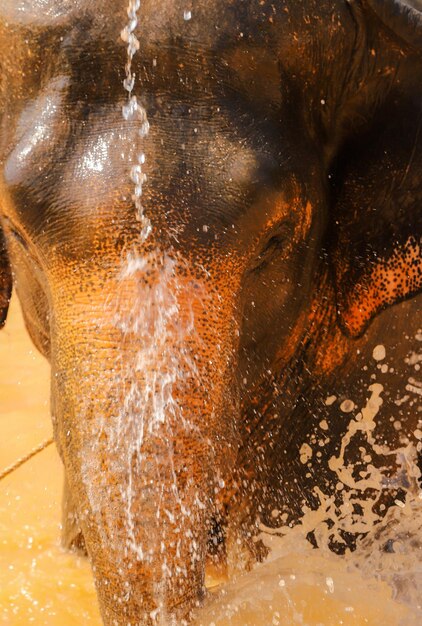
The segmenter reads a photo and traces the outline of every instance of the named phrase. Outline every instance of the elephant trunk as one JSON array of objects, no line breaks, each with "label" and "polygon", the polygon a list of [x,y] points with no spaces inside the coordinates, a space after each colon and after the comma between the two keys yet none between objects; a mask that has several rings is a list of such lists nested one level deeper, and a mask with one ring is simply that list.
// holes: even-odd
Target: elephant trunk
[{"label": "elephant trunk", "polygon": [[117,306],[103,301],[101,306],[91,307],[88,321],[75,313],[75,306],[56,320],[58,340],[53,351],[53,399],[57,438],[73,500],[77,502],[79,520],[93,567],[103,618],[106,625],[183,623],[203,593],[205,561],[210,518],[213,514],[215,494],[232,465],[236,447],[233,398],[226,392],[231,386],[235,332],[232,314],[225,314],[221,299],[216,304],[205,285],[191,279],[176,280],[174,270],[165,278],[165,267],[158,275],[145,286],[135,271],[120,282]]}]

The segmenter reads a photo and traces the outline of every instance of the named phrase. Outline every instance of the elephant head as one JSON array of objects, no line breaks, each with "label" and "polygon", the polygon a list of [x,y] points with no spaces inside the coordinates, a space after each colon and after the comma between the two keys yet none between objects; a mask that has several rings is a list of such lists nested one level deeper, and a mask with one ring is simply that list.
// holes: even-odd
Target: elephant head
[{"label": "elephant head", "polygon": [[127,21],[125,1],[5,1],[0,9],[0,104],[1,222],[7,246],[1,256],[1,312],[4,319],[11,286],[9,260],[29,334],[52,366],[52,415],[57,445],[65,468],[70,514],[82,534],[92,563],[105,624],[182,623],[203,594],[205,561],[213,528],[234,510],[227,535],[239,553],[254,553],[253,529],[236,525],[236,512],[253,500],[253,490],[238,463],[248,435],[242,427],[242,406],[253,401],[257,384],[299,352],[317,316],[322,328],[328,316],[318,311],[333,311],[345,336],[360,336],[379,309],[417,293],[421,286],[420,219],[417,210],[421,196],[421,105],[420,101],[422,17],[420,3],[394,0],[241,2],[207,0],[191,5],[175,0],[143,3],[138,30],[140,49],[132,60],[140,102],[147,112],[151,132],[141,140],[147,178],[141,202],[152,229],[148,237],[142,236],[133,203],[130,173],[138,154],[140,119],[123,120],[125,49],[118,35]]}]

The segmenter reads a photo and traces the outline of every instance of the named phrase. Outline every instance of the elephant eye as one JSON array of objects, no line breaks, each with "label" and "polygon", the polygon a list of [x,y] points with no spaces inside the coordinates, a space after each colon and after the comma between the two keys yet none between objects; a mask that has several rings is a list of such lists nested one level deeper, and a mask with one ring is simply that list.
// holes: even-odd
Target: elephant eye
[{"label": "elephant eye", "polygon": [[9,230],[11,236],[26,250],[28,249],[28,244],[25,238],[12,224],[8,218],[6,216],[5,220],[8,226],[8,230]]},{"label": "elephant eye", "polygon": [[281,255],[286,246],[285,233],[278,233],[270,236],[263,245],[258,255],[255,259],[250,272],[258,272],[263,270],[277,255]]}]

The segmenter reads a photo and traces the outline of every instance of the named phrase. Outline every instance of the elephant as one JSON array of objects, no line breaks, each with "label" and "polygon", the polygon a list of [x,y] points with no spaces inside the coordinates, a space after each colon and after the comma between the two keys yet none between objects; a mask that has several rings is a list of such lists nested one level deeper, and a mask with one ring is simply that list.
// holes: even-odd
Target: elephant
[{"label": "elephant", "polygon": [[[335,465],[350,418],[352,396],[365,403],[369,393],[359,386],[368,360],[372,363],[372,396],[380,398],[379,375],[390,381],[384,400],[389,415],[380,425],[380,437],[393,444],[401,421],[406,441],[418,441],[416,410],[397,397],[404,383],[399,371],[377,369],[385,352],[403,361],[420,337],[418,328],[422,285],[422,0],[143,0],[46,0],[1,0],[0,13],[0,205],[1,212],[0,309],[4,326],[13,283],[32,342],[51,363],[51,412],[55,440],[65,471],[63,538],[65,546],[86,550],[92,565],[104,625],[188,623],[205,594],[204,580],[206,563],[236,571],[266,556],[259,534],[261,525],[280,526],[280,518],[297,523],[305,507],[316,506],[314,486],[339,495]],[[320,423],[325,438],[318,457],[303,447]],[[390,457],[391,500],[401,496],[395,457]],[[136,31],[130,51],[121,40]],[[135,102],[138,115],[126,113]]]}]

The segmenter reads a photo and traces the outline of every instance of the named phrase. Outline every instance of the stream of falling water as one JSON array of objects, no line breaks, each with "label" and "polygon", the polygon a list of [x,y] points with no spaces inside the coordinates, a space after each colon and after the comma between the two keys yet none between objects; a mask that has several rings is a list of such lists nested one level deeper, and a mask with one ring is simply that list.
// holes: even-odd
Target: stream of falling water
[{"label": "stream of falling water", "polygon": [[[140,46],[135,30],[138,24],[138,15],[137,13],[141,6],[141,0],[129,0],[127,11],[128,18],[128,22],[121,32],[121,38],[127,45],[127,61],[125,67],[125,78],[123,82],[124,89],[127,91],[128,97],[127,102],[123,105],[122,110],[123,117],[126,122],[133,122],[137,123],[138,129],[138,135],[140,140],[144,140],[147,136],[149,132],[149,124],[146,111],[139,101],[137,97],[133,92],[135,84],[136,76],[132,66],[133,59]],[[148,236],[151,228],[150,222],[144,214],[142,200],[143,186],[147,179],[143,167],[146,161],[146,156],[141,147],[137,152],[136,163],[132,164],[130,176],[132,181],[135,186],[132,198],[135,204],[137,218],[140,222],[141,228],[140,234],[141,240],[145,240]]]}]

